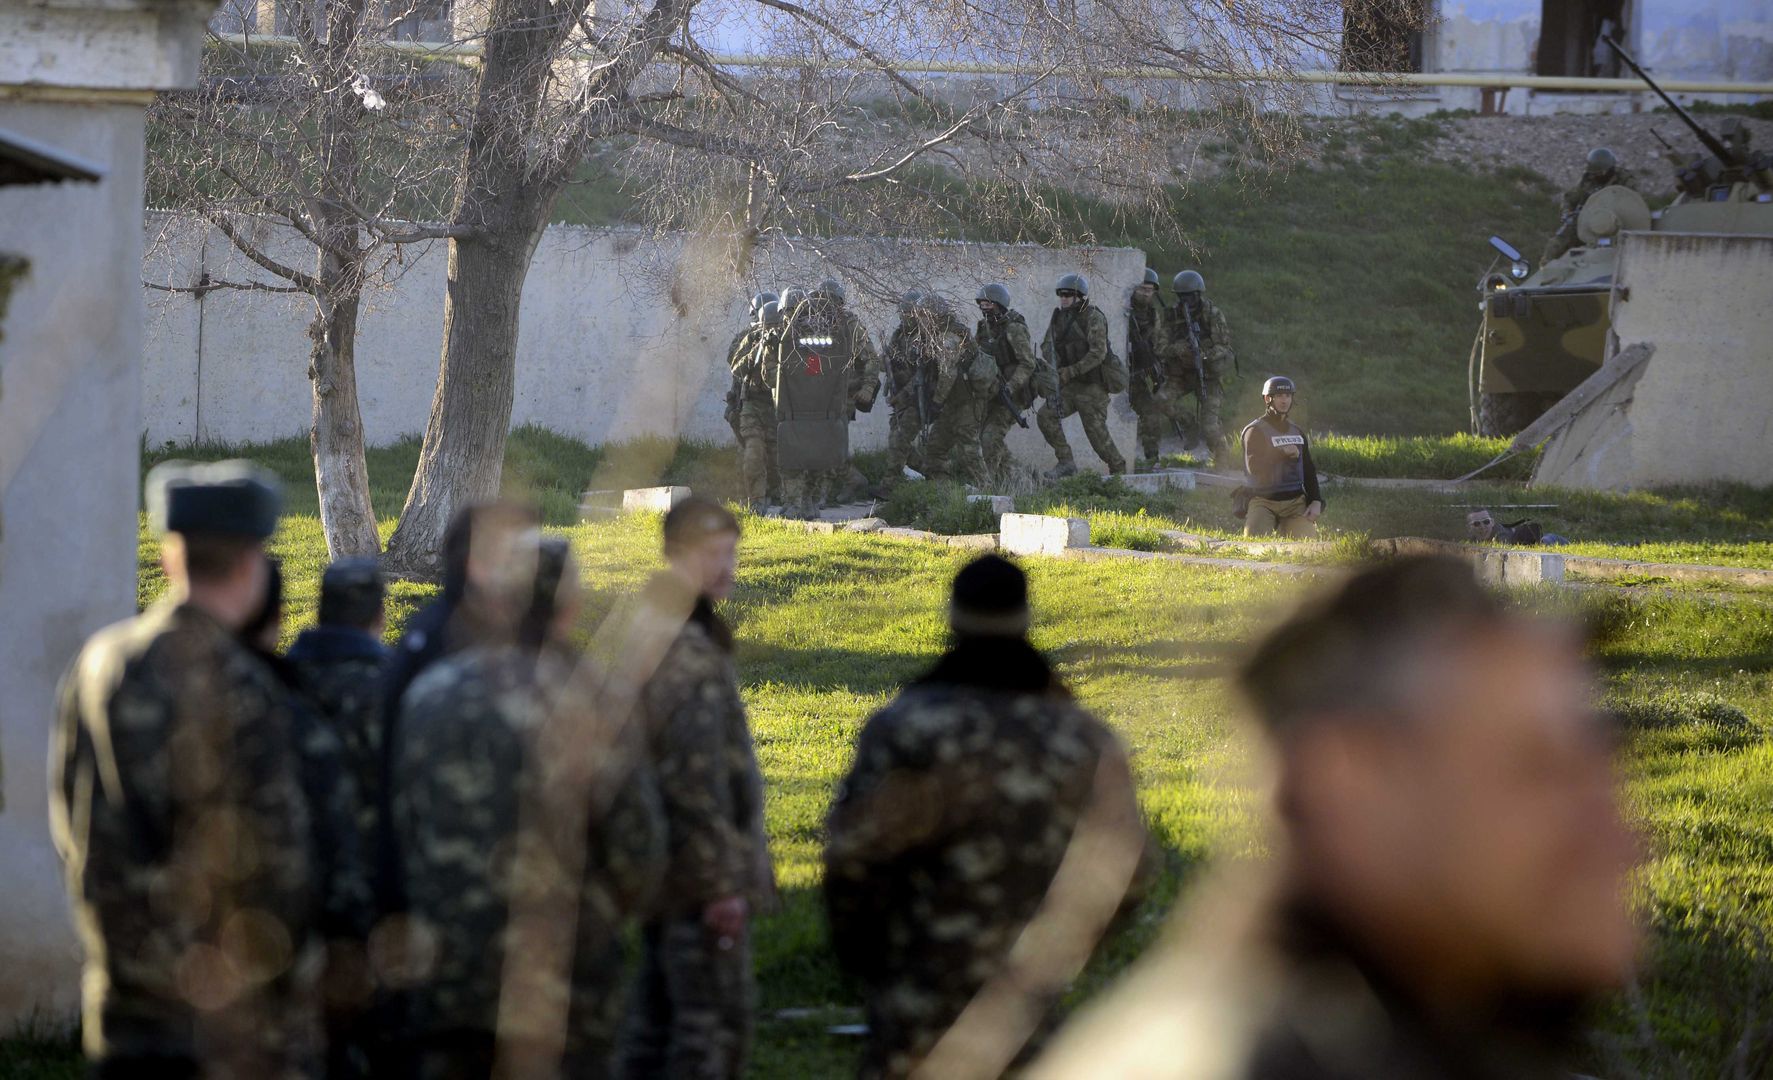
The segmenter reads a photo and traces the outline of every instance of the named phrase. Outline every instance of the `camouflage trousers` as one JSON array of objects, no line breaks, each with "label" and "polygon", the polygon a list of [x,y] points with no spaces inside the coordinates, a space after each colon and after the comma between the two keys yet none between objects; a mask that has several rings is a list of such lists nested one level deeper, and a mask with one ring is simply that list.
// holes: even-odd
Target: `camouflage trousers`
[{"label": "camouflage trousers", "polygon": [[1113,473],[1125,473],[1127,463],[1114,443],[1108,426],[1109,394],[1100,384],[1072,382],[1063,389],[1064,412],[1056,409],[1051,400],[1044,401],[1037,415],[1037,423],[1044,437],[1053,450],[1060,465],[1075,465],[1074,455],[1062,426],[1063,419],[1075,413],[1079,416],[1090,445]]},{"label": "camouflage trousers", "polygon": [[[858,1076],[863,1080],[903,1080],[913,1075],[972,999],[972,994],[951,986],[944,991],[911,978],[894,984],[865,987],[865,1016],[869,1029]],[[1057,1018],[1052,1001],[1044,998],[1035,1003],[1043,1009],[1042,1019],[1018,1052],[1008,1075],[1014,1075],[1038,1056],[1057,1028]]]},{"label": "camouflage trousers", "polygon": [[[1216,462],[1224,460],[1229,448],[1227,436],[1221,417],[1224,405],[1224,383],[1209,373],[1203,393],[1194,372],[1188,371],[1180,379],[1173,379],[1170,385],[1174,389],[1173,414],[1181,426],[1185,441],[1191,444],[1199,440],[1208,446]],[[1199,419],[1196,421],[1196,404],[1190,397],[1198,399]]]},{"label": "camouflage trousers", "polygon": [[986,467],[981,448],[982,409],[970,389],[958,384],[943,404],[926,449],[927,475],[932,479],[952,479],[979,487],[987,485]]},{"label": "camouflage trousers", "polygon": [[751,1046],[755,997],[749,942],[744,935],[723,951],[698,917],[674,917],[643,928],[643,956],[623,1035],[620,1071],[625,1080],[660,1078],[691,1080],[734,1080],[742,1075]]},{"label": "camouflage trousers", "polygon": [[746,501],[759,506],[769,501],[772,494],[781,494],[781,479],[777,465],[777,423],[774,405],[763,392],[753,386],[741,406],[739,417],[740,462]]},{"label": "camouflage trousers", "polygon": [[839,469],[825,470],[784,470],[781,474],[781,486],[782,504],[786,512],[811,518],[826,505],[833,490],[847,479],[848,466]]},{"label": "camouflage trousers", "polygon": [[889,430],[887,450],[887,472],[889,480],[898,478],[907,465],[922,472],[925,460],[915,444],[921,430],[919,413],[914,404],[908,407],[893,407],[889,420]]},{"label": "camouflage trousers", "polygon": [[1175,383],[1167,382],[1160,388],[1154,388],[1152,378],[1144,373],[1136,373],[1131,379],[1128,392],[1129,402],[1137,417],[1137,432],[1140,459],[1154,462],[1160,455],[1160,444],[1165,435],[1175,431],[1179,413],[1174,393]]},{"label": "camouflage trousers", "polygon": [[1012,459],[1006,443],[1009,431],[1016,426],[1015,415],[999,401],[992,401],[987,404],[980,440],[989,483],[1001,486],[1013,479]]}]

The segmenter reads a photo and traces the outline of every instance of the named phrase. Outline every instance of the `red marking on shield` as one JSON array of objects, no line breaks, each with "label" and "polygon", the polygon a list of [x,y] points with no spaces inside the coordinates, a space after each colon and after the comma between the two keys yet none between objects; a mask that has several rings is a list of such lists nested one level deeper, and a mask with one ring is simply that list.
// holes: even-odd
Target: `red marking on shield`
[{"label": "red marking on shield", "polygon": [[822,375],[823,367],[823,362],[822,357],[817,354],[810,353],[805,356],[805,374],[809,376],[818,376]]}]

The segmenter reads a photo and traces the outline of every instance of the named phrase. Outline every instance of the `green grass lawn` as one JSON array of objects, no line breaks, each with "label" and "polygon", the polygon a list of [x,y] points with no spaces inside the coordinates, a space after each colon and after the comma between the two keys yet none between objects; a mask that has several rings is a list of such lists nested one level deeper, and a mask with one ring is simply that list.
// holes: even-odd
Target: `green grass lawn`
[{"label": "green grass lawn", "polygon": [[[1635,1008],[1621,1001],[1596,1022],[1627,1062],[1668,1075],[1711,1074],[1743,1024],[1762,971],[1753,951],[1773,926],[1773,754],[1764,735],[1773,721],[1773,608],[1670,596],[1644,597],[1526,593],[1530,605],[1583,611],[1609,628],[1599,653],[1613,701],[1638,704],[1644,730],[1627,745],[1630,801],[1652,844],[1639,892],[1659,943],[1641,998],[1657,1045],[1637,1046]],[[927,545],[853,535],[813,538],[780,523],[748,518],[741,584],[730,611],[740,637],[740,670],[768,783],[767,819],[788,908],[760,926],[757,959],[763,1014],[753,1075],[767,1078],[845,1074],[855,1045],[822,1033],[840,1011],[812,1020],[773,1020],[777,1009],[852,1007],[854,1000],[824,951],[817,898],[820,822],[862,718],[937,655],[943,640],[940,614],[944,585],[967,556]],[[1141,917],[1082,982],[1085,995],[1151,940],[1173,899],[1212,852],[1251,850],[1258,797],[1247,781],[1248,756],[1223,678],[1227,662],[1298,586],[1259,574],[1156,563],[1075,563],[1032,559],[1028,564],[1039,614],[1035,635],[1085,702],[1119,729],[1135,753],[1145,808],[1169,858],[1159,891]],[[656,519],[642,517],[568,528],[590,589],[588,628],[656,567]],[[292,615],[286,639],[308,622],[323,556],[316,519],[292,515],[272,544],[288,568]],[[142,598],[161,591],[152,537],[144,537]],[[399,586],[397,620],[427,589]]]}]

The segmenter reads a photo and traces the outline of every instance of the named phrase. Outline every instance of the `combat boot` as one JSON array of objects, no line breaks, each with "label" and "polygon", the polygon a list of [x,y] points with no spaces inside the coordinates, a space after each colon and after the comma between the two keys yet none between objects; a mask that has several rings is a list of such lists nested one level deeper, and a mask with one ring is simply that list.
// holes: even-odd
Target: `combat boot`
[{"label": "combat boot", "polygon": [[1077,474],[1078,470],[1074,462],[1070,461],[1062,461],[1042,474],[1043,478],[1050,481],[1058,481]]}]

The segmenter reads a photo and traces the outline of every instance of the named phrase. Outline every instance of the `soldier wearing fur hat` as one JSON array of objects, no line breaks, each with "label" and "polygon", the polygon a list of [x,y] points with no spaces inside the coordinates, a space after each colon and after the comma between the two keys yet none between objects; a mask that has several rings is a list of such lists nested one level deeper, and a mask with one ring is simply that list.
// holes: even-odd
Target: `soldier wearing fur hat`
[{"label": "soldier wearing fur hat", "polygon": [[147,495],[170,585],[167,595],[143,614],[95,634],[64,678],[52,752],[51,820],[85,952],[83,1039],[95,1075],[304,1076],[316,1072],[321,1051],[317,994],[310,817],[292,748],[292,711],[282,687],[238,636],[264,603],[268,570],[263,544],[276,528],[281,499],[277,480],[243,461],[210,465],[164,464],[149,475]]}]

